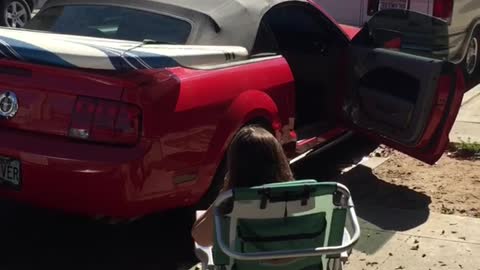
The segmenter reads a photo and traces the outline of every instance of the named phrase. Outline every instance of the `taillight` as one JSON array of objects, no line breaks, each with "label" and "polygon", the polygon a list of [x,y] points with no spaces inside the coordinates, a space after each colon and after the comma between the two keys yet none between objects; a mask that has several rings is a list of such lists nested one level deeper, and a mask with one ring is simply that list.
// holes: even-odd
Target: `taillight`
[{"label": "taillight", "polygon": [[437,17],[445,20],[450,21],[453,13],[454,1],[455,0],[434,0],[433,15],[435,17]]},{"label": "taillight", "polygon": [[374,15],[377,11],[378,13],[379,4],[379,0],[368,0],[367,15],[370,16]]},{"label": "taillight", "polygon": [[117,144],[124,144],[131,145],[136,143],[139,137],[140,121],[141,113],[139,108],[133,105],[120,102],[84,97],[79,97],[75,105],[72,115],[69,132],[69,136],[74,138],[98,142]]}]

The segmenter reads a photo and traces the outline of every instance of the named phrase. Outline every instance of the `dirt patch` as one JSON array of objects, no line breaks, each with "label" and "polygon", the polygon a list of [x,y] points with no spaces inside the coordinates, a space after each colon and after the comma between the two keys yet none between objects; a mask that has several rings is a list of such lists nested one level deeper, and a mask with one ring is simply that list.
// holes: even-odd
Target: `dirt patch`
[{"label": "dirt patch", "polygon": [[445,154],[435,165],[431,166],[400,153],[393,151],[390,155],[390,159],[380,166],[373,170],[373,174],[380,179],[395,186],[404,186],[414,191],[430,197],[431,201],[429,208],[435,212],[447,214],[453,214],[474,217],[480,217],[480,160],[464,159],[453,158],[449,154]]}]

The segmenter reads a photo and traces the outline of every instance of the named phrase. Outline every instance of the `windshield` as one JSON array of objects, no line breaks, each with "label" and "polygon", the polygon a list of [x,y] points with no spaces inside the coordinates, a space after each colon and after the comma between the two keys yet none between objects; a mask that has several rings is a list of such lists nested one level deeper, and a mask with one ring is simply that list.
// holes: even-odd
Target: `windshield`
[{"label": "windshield", "polygon": [[122,7],[99,5],[72,5],[70,6],[60,6],[52,7],[42,11],[29,22],[25,28],[35,30],[45,31],[57,33],[125,40],[138,41],[143,41],[148,39],[157,41],[162,43],[185,44],[191,32],[191,25],[187,21],[169,16],[127,8]]}]

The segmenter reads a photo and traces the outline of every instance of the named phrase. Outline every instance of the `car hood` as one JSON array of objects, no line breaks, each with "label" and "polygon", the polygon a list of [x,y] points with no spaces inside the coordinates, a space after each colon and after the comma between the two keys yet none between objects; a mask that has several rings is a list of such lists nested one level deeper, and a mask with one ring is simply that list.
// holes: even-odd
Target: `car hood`
[{"label": "car hood", "polygon": [[196,67],[216,65],[246,59],[248,56],[248,52],[244,47],[226,46],[169,45],[148,44],[132,41],[128,41],[59,34],[21,29],[15,29],[0,27],[0,57],[39,64],[50,65],[68,68],[74,68],[108,70],[156,69],[179,66]]}]

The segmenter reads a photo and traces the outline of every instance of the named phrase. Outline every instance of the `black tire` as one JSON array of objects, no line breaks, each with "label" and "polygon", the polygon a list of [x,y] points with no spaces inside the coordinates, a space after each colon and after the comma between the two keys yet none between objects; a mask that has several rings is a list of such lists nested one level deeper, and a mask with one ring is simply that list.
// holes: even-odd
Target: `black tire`
[{"label": "black tire", "polygon": [[476,28],[471,38],[468,42],[467,47],[467,53],[461,65],[464,73],[467,90],[469,90],[477,85],[480,81],[480,28]]},{"label": "black tire", "polygon": [[31,9],[27,2],[23,0],[5,0],[0,2],[0,26],[4,26],[16,28],[23,28],[25,25],[31,18]]}]

